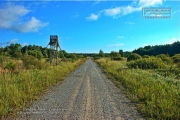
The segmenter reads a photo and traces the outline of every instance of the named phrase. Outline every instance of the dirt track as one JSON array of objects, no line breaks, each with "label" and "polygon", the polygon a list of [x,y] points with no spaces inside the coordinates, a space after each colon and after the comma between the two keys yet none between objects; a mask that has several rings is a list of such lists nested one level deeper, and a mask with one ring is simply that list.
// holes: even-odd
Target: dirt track
[{"label": "dirt track", "polygon": [[106,77],[99,68],[96,63],[91,60],[87,60],[86,63],[81,66],[64,80],[62,84],[58,84],[54,86],[37,101],[35,101],[33,105],[29,108],[25,109],[23,112],[19,112],[20,117],[15,119],[22,119],[24,120],[29,119],[36,120],[34,119],[58,120],[65,119],[72,120],[76,119],[83,120],[87,119],[89,120],[94,119],[98,120],[103,119],[109,120],[113,120],[132,119],[130,120],[139,119],[143,119],[143,117],[139,114],[134,106],[123,94],[118,88],[116,88],[114,84],[109,80]]}]

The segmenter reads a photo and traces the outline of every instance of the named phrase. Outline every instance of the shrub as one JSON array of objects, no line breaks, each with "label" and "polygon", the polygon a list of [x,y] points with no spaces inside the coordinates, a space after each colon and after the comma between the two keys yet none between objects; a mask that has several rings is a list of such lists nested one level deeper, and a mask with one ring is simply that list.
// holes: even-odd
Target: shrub
[{"label": "shrub", "polygon": [[112,51],[111,51],[110,55],[112,60],[114,59],[112,58],[121,57],[121,56],[118,52]]},{"label": "shrub", "polygon": [[143,58],[149,58],[151,56],[147,55],[144,55]]},{"label": "shrub", "polygon": [[162,68],[166,68],[166,66],[164,62],[159,58],[151,57],[148,58],[140,59],[133,61],[129,61],[131,62],[127,63],[128,68],[134,68],[149,69],[155,69]]},{"label": "shrub", "polygon": [[177,54],[172,57],[174,62],[175,63],[179,63],[180,61],[180,54]]},{"label": "shrub", "polygon": [[124,59],[121,57],[113,57],[113,60],[118,61],[120,61]]},{"label": "shrub", "polygon": [[11,70],[12,72],[15,68],[15,65],[11,60],[10,62],[6,64],[5,68]]},{"label": "shrub", "polygon": [[22,53],[17,51],[17,52],[14,53],[13,57],[18,58],[18,59],[22,57]]},{"label": "shrub", "polygon": [[97,60],[101,58],[102,57],[93,57],[94,60]]},{"label": "shrub", "polygon": [[0,68],[3,70],[1,71],[0,72],[4,73],[9,72],[7,73],[11,72],[16,73],[20,73],[18,72],[24,69],[24,64],[23,66],[22,60],[18,60],[18,59],[5,56],[1,59],[0,57]]},{"label": "shrub", "polygon": [[37,56],[38,60],[41,60],[43,57],[43,55],[41,51],[37,51]]},{"label": "shrub", "polygon": [[69,58],[73,61],[77,60],[78,59],[76,55],[77,54],[71,54],[67,57]]},{"label": "shrub", "polygon": [[178,68],[180,68],[180,61],[177,65]]},{"label": "shrub", "polygon": [[172,60],[169,56],[164,54],[159,54],[161,55],[157,55],[156,57],[161,59],[163,61],[167,63],[168,64],[172,64],[173,61]]},{"label": "shrub", "polygon": [[46,67],[46,64],[44,64],[39,60],[35,57],[30,55],[24,55],[22,59],[23,62],[23,66],[24,65],[26,69],[42,69]]},{"label": "shrub", "polygon": [[3,54],[3,55],[0,56],[0,65],[1,67],[5,67],[5,66],[9,61],[10,63],[11,57],[7,56]]},{"label": "shrub", "polygon": [[142,58],[139,54],[133,53],[129,56],[128,55],[127,61],[137,60],[141,58]]}]

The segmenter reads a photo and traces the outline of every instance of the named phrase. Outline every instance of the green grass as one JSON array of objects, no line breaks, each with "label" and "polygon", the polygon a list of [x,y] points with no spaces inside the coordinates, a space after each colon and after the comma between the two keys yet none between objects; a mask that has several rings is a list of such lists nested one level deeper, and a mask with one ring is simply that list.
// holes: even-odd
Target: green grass
[{"label": "green grass", "polygon": [[126,92],[128,96],[133,102],[137,103],[137,105],[142,113],[146,116],[151,119],[180,119],[180,80],[169,77],[164,77],[159,74],[154,70],[129,69],[126,66],[126,61],[119,62],[113,61],[111,61],[107,59],[99,59],[97,61],[107,75],[107,76],[111,78],[116,85],[126,91]]},{"label": "green grass", "polygon": [[50,66],[44,69],[40,70],[36,69],[26,70],[19,71],[18,73],[8,72],[10,73],[4,73],[0,74],[0,116],[5,115],[14,114],[18,111],[25,107],[26,105],[39,98],[43,91],[44,90],[60,81],[62,81],[68,74],[74,70],[81,64],[85,61],[83,60],[77,60],[74,62],[69,62],[67,63],[63,62],[58,66]]}]

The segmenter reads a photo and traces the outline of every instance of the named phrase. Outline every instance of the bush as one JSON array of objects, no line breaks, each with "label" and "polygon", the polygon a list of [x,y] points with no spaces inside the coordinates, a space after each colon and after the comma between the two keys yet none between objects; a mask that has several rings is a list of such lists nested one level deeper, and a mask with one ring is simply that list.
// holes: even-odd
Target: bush
[{"label": "bush", "polygon": [[24,55],[22,59],[23,63],[23,65],[24,65],[26,69],[42,69],[46,67],[46,64],[43,63],[35,57],[30,55]]},{"label": "bush", "polygon": [[71,54],[67,57],[69,58],[73,61],[77,60],[78,59],[76,55],[77,54]]},{"label": "bush", "polygon": [[180,54],[177,54],[172,57],[175,64],[176,63],[180,63]]},{"label": "bush", "polygon": [[168,64],[172,64],[173,61],[172,60],[169,56],[164,54],[159,54],[161,55],[157,55],[156,57],[161,59],[163,61],[167,63]]},{"label": "bush", "polygon": [[113,58],[121,57],[122,56],[118,53],[119,52],[111,51],[110,55],[112,60],[113,60]]},{"label": "bush", "polygon": [[180,68],[180,61],[177,65],[178,68]]},{"label": "bush", "polygon": [[113,57],[113,60],[118,61],[120,61],[124,59],[121,57]]},{"label": "bush", "polygon": [[97,60],[101,58],[102,57],[93,57],[94,60]]},{"label": "bush", "polygon": [[5,68],[11,70],[12,72],[15,68],[15,65],[11,60],[10,62],[6,64]]},{"label": "bush", "polygon": [[142,58],[139,54],[133,53],[129,56],[128,55],[127,61],[137,60],[141,58]]},{"label": "bush", "polygon": [[2,71],[1,70],[0,73],[3,72],[2,73],[6,72],[10,72],[17,73],[22,70],[24,69],[24,67],[22,61],[23,60],[18,60],[18,59],[5,56],[2,56],[2,59],[0,55],[0,68],[2,68]]},{"label": "bush", "polygon": [[151,56],[147,55],[144,55],[143,58],[149,58]]},{"label": "bush", "polygon": [[14,57],[18,59],[22,57],[22,53],[20,52],[15,52],[13,56]]},{"label": "bush", "polygon": [[147,58],[145,58],[133,61],[131,61],[128,63],[127,64],[128,68],[134,68],[149,69],[155,69],[162,68],[166,68],[166,66],[164,62],[159,58],[151,57]]}]

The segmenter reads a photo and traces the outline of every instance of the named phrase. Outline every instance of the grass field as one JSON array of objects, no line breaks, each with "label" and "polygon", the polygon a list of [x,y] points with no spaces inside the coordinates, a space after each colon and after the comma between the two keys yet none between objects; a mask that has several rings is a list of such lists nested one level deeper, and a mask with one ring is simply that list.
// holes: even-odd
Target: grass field
[{"label": "grass field", "polygon": [[16,114],[16,112],[20,110],[26,106],[26,105],[31,103],[34,100],[38,99],[44,90],[60,81],[61,81],[71,72],[77,68],[80,64],[84,63],[84,60],[80,59],[74,62],[70,62],[66,63],[67,62],[61,62],[60,65],[56,66],[49,66],[43,69],[34,69],[24,70],[13,72],[9,71],[1,70],[0,77],[0,116],[5,115],[12,114]]},{"label": "grass field", "polygon": [[180,79],[177,78],[172,76],[168,77],[165,77],[160,74],[155,70],[129,69],[126,65],[126,60],[122,61],[112,61],[109,59],[102,58],[104,59],[100,59],[96,60],[96,61],[104,71],[107,75],[118,87],[122,89],[126,92],[128,97],[134,102],[136,103],[142,113],[146,116],[151,119],[180,119]]}]

